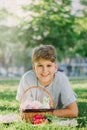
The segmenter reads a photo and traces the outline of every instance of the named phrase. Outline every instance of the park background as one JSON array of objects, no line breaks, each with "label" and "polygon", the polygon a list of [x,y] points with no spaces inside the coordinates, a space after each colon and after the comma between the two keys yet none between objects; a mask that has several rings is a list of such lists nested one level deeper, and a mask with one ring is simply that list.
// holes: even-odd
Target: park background
[{"label": "park background", "polygon": [[[79,98],[79,105],[81,109],[80,118],[82,122],[82,128],[87,129],[87,124],[85,123],[87,120],[87,113],[85,109],[86,106],[87,108],[87,98],[86,94],[87,90],[87,81],[86,83],[87,77],[87,1],[85,0],[66,0],[68,1],[60,0],[24,0],[17,0],[13,1],[9,0],[8,1],[4,0],[0,0],[0,99],[1,113],[9,112],[9,110],[16,111],[18,108],[18,104],[13,106],[12,107],[9,103],[11,96],[13,96],[13,104],[15,104],[15,97],[20,78],[26,71],[32,68],[31,55],[33,47],[34,47],[41,44],[51,44],[55,46],[57,53],[57,58],[59,66],[60,71],[62,71],[70,78],[72,85],[80,97]],[[2,103],[2,99],[6,100],[6,98],[8,99],[8,103],[6,102]],[[14,94],[12,95],[11,94],[14,89]],[[84,110],[82,112],[82,108],[83,106]],[[9,109],[8,106],[10,106],[10,107]]]},{"label": "park background", "polygon": [[0,76],[7,76],[9,77],[20,76],[26,71],[30,69],[31,69],[31,56],[32,48],[40,44],[53,44],[57,50],[58,62],[60,69],[64,70],[67,75],[72,76],[87,76],[87,4],[86,0],[70,0],[66,1],[62,0],[51,0],[45,1],[33,0],[33,2],[30,0],[24,0],[26,1],[20,0],[13,1],[9,0],[7,1],[5,0],[1,0],[0,3]]}]

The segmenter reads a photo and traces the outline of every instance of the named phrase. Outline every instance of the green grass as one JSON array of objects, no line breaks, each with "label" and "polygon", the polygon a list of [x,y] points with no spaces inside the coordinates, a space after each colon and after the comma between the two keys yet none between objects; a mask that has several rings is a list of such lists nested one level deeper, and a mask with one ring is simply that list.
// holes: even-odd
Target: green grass
[{"label": "green grass", "polygon": [[[78,123],[78,126],[76,127],[70,127],[60,126],[52,124],[43,125],[37,126],[33,126],[30,124],[23,121],[22,122],[18,122],[9,124],[0,124],[0,130],[62,130],[60,129],[65,130],[87,130],[87,81],[85,80],[72,80],[70,81],[73,88],[76,93],[77,93],[78,97],[78,99],[79,115],[77,119]],[[1,80],[0,83],[0,114],[4,114],[13,113],[18,114],[19,112],[19,104],[17,100],[16,102],[15,96],[16,98],[17,87],[18,89],[19,80]]]}]

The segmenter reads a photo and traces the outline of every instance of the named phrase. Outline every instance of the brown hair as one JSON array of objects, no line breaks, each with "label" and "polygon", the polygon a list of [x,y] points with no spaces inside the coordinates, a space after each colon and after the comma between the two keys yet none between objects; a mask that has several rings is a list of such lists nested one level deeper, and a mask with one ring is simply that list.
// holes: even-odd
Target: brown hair
[{"label": "brown hair", "polygon": [[56,52],[54,46],[50,45],[41,45],[39,46],[34,48],[32,54],[32,61],[35,62],[42,58],[48,60],[52,61],[50,62],[55,62],[56,60]]}]

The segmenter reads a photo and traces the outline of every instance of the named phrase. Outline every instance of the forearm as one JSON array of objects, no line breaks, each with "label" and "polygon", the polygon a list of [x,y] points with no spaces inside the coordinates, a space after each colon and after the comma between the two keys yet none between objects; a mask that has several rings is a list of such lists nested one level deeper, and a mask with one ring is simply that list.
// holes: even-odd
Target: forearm
[{"label": "forearm", "polygon": [[72,111],[73,110],[65,109],[61,109],[59,110],[55,110],[53,111],[53,115],[60,117],[68,118],[72,118],[77,117],[77,114]]},{"label": "forearm", "polygon": [[70,105],[63,109],[57,109],[53,111],[53,115],[60,117],[71,118],[76,118],[78,115],[78,108],[76,102],[72,103]]}]

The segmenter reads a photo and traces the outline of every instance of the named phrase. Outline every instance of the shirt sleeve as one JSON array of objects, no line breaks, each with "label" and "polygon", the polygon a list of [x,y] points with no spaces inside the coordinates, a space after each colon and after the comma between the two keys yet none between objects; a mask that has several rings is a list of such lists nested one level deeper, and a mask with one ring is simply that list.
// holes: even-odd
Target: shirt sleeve
[{"label": "shirt sleeve", "polygon": [[69,80],[65,75],[62,80],[63,80],[61,84],[62,84],[61,87],[61,101],[63,105],[63,109],[64,108],[70,104],[71,103],[77,100],[76,95],[71,86]]},{"label": "shirt sleeve", "polygon": [[[21,98],[23,93],[25,93],[23,92],[29,88],[29,87],[36,86],[37,82],[36,83],[36,78],[33,72],[32,71],[28,71],[30,72],[25,73],[22,77],[20,81],[19,86],[17,91],[16,100],[20,101]],[[36,92],[35,88],[32,93],[32,90],[27,91],[23,97],[22,100],[22,102],[25,102],[25,100],[34,100]]]},{"label": "shirt sleeve", "polygon": [[25,77],[23,76],[20,81],[19,86],[17,91],[16,100],[20,101],[20,99],[22,95],[25,90],[26,89],[27,89],[29,85]]}]

